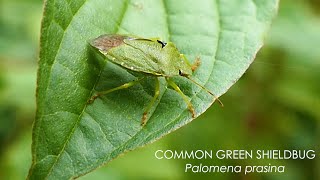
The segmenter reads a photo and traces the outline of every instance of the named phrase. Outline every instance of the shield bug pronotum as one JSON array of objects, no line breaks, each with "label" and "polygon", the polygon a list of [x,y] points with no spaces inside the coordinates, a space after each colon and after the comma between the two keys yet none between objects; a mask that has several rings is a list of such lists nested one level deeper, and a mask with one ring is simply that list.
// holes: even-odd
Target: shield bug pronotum
[{"label": "shield bug pronotum", "polygon": [[[159,82],[158,77],[164,77],[169,85],[180,95],[187,105],[188,108],[191,113],[193,118],[195,117],[195,111],[189,99],[180,89],[176,83],[171,80],[170,77],[175,76],[181,76],[188,79],[198,86],[205,90],[210,94],[222,105],[221,101],[211,92],[206,88],[195,81],[190,77],[200,64],[200,60],[198,57],[193,65],[191,64],[185,56],[179,52],[175,45],[171,42],[164,42],[157,38],[153,38],[149,39],[126,35],[106,34],[107,35],[102,35],[90,42],[90,45],[95,48],[109,60],[118,65],[129,70],[138,72],[155,77],[155,92],[152,99],[144,111],[142,117],[141,126],[145,125],[147,121],[147,116],[149,111],[159,96]],[[90,104],[98,97],[112,92],[118,90],[127,88],[138,84],[144,77],[136,80],[108,90],[96,93],[89,101]]]}]

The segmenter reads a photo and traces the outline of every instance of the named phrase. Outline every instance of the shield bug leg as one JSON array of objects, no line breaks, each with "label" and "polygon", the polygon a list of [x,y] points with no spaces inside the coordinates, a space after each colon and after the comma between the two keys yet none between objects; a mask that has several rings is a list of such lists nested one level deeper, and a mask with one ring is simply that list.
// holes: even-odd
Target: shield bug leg
[{"label": "shield bug leg", "polygon": [[180,54],[180,56],[183,60],[188,66],[192,67],[192,65],[188,59],[186,58],[184,54]]},{"label": "shield bug leg", "polygon": [[186,63],[187,64],[191,67],[191,69],[193,72],[199,67],[201,62],[199,57],[198,56],[193,64],[191,64],[187,58],[186,58],[184,54],[180,54],[180,56]]},{"label": "shield bug leg", "polygon": [[200,66],[201,62],[199,57],[197,57],[194,63],[193,63],[191,68],[193,72]]},{"label": "shield bug leg", "polygon": [[158,97],[160,93],[160,84],[157,76],[155,79],[155,93],[152,99],[147,107],[144,112],[143,115],[141,123],[142,127],[143,126],[146,124],[147,120],[147,115],[149,111],[152,107]]},{"label": "shield bug leg", "polygon": [[92,96],[88,102],[88,103],[92,103],[95,99],[103,95],[119,90],[128,88],[135,85],[141,83],[139,82],[145,78],[146,77],[143,77],[139,79],[134,81],[129,82],[117,87],[104,91],[98,92],[96,95]]},{"label": "shield bug leg", "polygon": [[173,81],[168,78],[166,78],[166,80],[170,86],[174,88],[174,90],[178,92],[179,94],[183,99],[187,105],[188,108],[192,115],[192,118],[195,118],[195,111],[189,99],[188,98],[180,89]]}]

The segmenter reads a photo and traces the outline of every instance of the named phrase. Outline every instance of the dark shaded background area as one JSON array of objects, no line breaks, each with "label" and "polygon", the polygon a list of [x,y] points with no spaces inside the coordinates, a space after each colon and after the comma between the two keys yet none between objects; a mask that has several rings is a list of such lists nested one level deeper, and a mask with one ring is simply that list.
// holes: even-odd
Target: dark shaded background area
[{"label": "dark shaded background area", "polygon": [[[137,178],[178,179],[209,178],[216,177],[220,179],[264,179],[268,180],[287,179],[293,180],[308,179],[320,179],[319,157],[313,160],[206,160],[157,160],[154,156],[154,152],[159,149],[184,150],[191,150],[246,149],[250,150],[261,149],[314,149],[319,151],[320,119],[320,6],[318,0],[281,0],[279,15],[275,20],[266,40],[266,44],[258,54],[255,61],[244,76],[221,98],[225,105],[223,109],[216,104],[200,117],[190,124],[152,144],[129,153],[116,159],[106,166],[81,178],[84,179],[128,179]],[[31,127],[35,114],[35,93],[39,35],[42,10],[42,2],[34,0],[0,0],[0,179],[22,179],[26,177],[31,160]],[[213,165],[271,165],[286,165],[286,173],[253,173],[249,175],[214,173],[184,173],[185,163]]]}]

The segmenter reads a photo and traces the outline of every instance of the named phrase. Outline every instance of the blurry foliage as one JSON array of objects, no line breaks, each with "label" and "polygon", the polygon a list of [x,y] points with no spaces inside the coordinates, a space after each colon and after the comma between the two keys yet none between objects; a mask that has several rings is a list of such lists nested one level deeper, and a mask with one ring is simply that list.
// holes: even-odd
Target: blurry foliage
[{"label": "blurry foliage", "polygon": [[[274,22],[267,40],[266,44],[249,70],[221,99],[225,105],[224,109],[215,104],[209,110],[196,120],[187,126],[144,148],[138,149],[123,156],[94,172],[82,177],[82,179],[111,179],[152,178],[157,177],[161,179],[185,179],[219,177],[219,179],[305,179],[319,179],[319,156],[314,160],[277,160],[266,161],[248,160],[244,161],[234,160],[158,160],[154,158],[154,150],[161,149],[192,150],[203,149],[314,149],[319,152],[320,98],[320,50],[320,8],[317,0],[301,1],[282,0],[278,17]],[[38,1],[17,1],[1,0],[0,5],[0,118],[0,179],[20,179],[27,176],[28,167],[31,163],[30,145],[31,141],[31,123],[33,119],[35,108],[34,96],[36,68],[36,59],[40,18],[42,4]],[[253,174],[246,176],[238,174],[202,174],[184,173],[185,163],[228,165],[268,164],[286,165],[286,174]]]},{"label": "blurry foliage", "polygon": [[26,61],[34,65],[35,60],[38,55],[38,43],[42,10],[42,2],[37,0],[0,0],[0,56],[2,62],[4,57],[7,61],[12,61],[12,59],[19,61]]},{"label": "blurry foliage", "polygon": [[31,127],[35,112],[35,98],[36,76],[36,64],[37,60],[40,23],[42,11],[42,2],[34,0],[33,1],[17,0],[0,0],[0,179],[23,179],[28,171],[28,167],[31,163]]}]

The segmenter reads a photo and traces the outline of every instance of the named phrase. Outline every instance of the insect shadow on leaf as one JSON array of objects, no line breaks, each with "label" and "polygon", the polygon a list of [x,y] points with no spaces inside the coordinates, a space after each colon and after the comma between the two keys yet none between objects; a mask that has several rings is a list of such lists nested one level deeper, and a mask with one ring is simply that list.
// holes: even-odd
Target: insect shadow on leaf
[{"label": "insect shadow on leaf", "polygon": [[[141,125],[143,126],[147,123],[149,110],[150,111],[157,99],[160,93],[160,84],[158,78],[164,76],[169,86],[170,86],[180,95],[185,102],[193,118],[195,118],[196,114],[193,106],[188,97],[184,94],[176,83],[170,79],[170,77],[177,76],[181,76],[190,80],[190,81],[203,89],[211,95],[223,106],[222,102],[210,91],[206,88],[191,78],[192,73],[200,66],[200,58],[197,58],[194,64],[191,64],[185,56],[179,52],[175,45],[171,42],[164,42],[157,38],[152,38],[148,39],[139,37],[126,35],[106,34],[98,37],[90,42],[90,45],[96,49],[110,61],[126,69],[155,77],[155,89],[154,96],[146,107],[142,115]],[[128,88],[138,84],[146,78],[143,75],[142,77],[114,88],[98,92],[89,99],[87,103],[93,103],[95,99],[103,95],[119,90]]]}]

